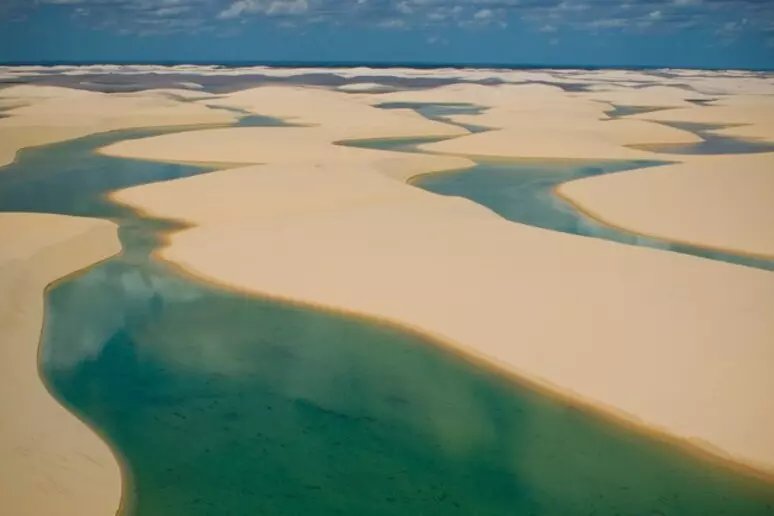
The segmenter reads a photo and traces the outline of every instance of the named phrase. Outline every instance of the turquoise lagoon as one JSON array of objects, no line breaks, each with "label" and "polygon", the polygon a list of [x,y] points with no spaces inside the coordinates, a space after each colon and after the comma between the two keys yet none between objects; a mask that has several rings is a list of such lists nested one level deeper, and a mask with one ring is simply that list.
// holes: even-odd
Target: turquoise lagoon
[{"label": "turquoise lagoon", "polygon": [[93,150],[110,142],[151,133],[124,131],[23,151],[17,162],[0,171],[0,209],[74,214],[110,218],[120,224],[124,253],[61,281],[48,290],[39,368],[53,396],[96,430],[110,445],[124,465],[123,514],[144,516],[251,515],[589,515],[743,515],[774,514],[774,490],[772,486],[633,430],[621,427],[573,404],[541,393],[469,362],[424,337],[374,322],[225,291],[184,276],[150,256],[162,232],[176,227],[173,222],[150,219],[108,201],[106,193],[117,188],[208,172],[203,168],[97,156]]},{"label": "turquoise lagoon", "polygon": [[[774,260],[730,252],[717,251],[628,232],[601,223],[583,214],[554,193],[557,186],[565,182],[593,176],[667,164],[663,161],[624,160],[594,161],[590,160],[512,159],[488,159],[474,156],[475,166],[462,170],[420,175],[409,180],[412,185],[442,195],[464,197],[483,205],[509,220],[547,229],[634,245],[675,252],[767,270],[774,270]],[[703,139],[701,143],[673,145],[652,145],[640,147],[656,152],[673,153],[677,161],[680,154],[724,154],[770,152],[774,151],[774,144],[734,138],[711,132],[726,126],[689,123],[668,123],[667,125],[695,133]],[[458,103],[385,103],[380,106],[387,109],[410,108],[433,120],[449,123],[449,115],[479,113],[482,109],[470,104]],[[418,145],[450,139],[445,137],[434,137],[357,140],[339,142],[343,145],[365,148],[408,152],[422,152]],[[613,118],[662,109],[649,107],[615,106],[608,114]],[[458,124],[473,132],[486,131],[484,127]]]},{"label": "turquoise lagoon", "polygon": [[657,238],[633,234],[598,222],[580,212],[554,193],[555,188],[562,183],[576,179],[662,164],[657,162],[610,162],[530,160],[520,159],[507,162],[478,160],[476,166],[464,170],[418,176],[410,182],[416,186],[443,195],[465,197],[487,207],[507,219],[517,222],[558,231],[634,245],[675,252],[768,270],[774,270],[774,260],[727,252],[717,251]]},{"label": "turquoise lagoon", "polygon": [[685,122],[660,122],[664,125],[694,133],[702,139],[700,142],[687,144],[661,144],[635,145],[631,147],[657,152],[676,154],[703,154],[708,155],[758,153],[765,152],[774,152],[774,143],[760,140],[735,138],[714,132],[723,129],[733,127],[733,125],[712,124]]}]

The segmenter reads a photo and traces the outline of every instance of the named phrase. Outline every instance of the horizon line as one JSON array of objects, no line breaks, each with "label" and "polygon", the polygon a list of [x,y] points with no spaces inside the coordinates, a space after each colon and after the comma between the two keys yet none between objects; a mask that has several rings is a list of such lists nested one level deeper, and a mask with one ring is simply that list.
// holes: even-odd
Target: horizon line
[{"label": "horizon line", "polygon": [[347,68],[364,67],[380,69],[399,68],[429,69],[454,68],[513,70],[543,69],[588,70],[614,69],[619,70],[682,70],[773,72],[774,68],[745,67],[652,65],[612,64],[601,65],[587,64],[546,64],[524,63],[450,62],[406,61],[359,61],[353,60],[319,61],[287,60],[224,60],[220,61],[208,60],[197,61],[177,60],[117,60],[113,61],[93,60],[10,60],[0,62],[0,66],[98,66],[103,65],[126,66],[138,65],[175,66],[220,66],[229,68],[240,67],[263,66],[279,68]]}]

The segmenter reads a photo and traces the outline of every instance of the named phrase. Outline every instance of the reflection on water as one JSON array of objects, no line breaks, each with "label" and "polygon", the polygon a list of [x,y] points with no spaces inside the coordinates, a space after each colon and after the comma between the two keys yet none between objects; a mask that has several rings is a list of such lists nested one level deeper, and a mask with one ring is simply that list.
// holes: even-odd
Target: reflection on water
[{"label": "reflection on water", "polygon": [[774,505],[774,495],[764,487],[684,456],[674,450],[601,421],[573,407],[513,385],[412,335],[361,321],[211,289],[174,274],[159,265],[130,266],[118,258],[56,288],[49,295],[41,370],[59,397],[109,437],[111,445],[127,460],[132,482],[126,494],[128,513],[141,515],[270,514],[606,514],[766,514]]},{"label": "reflection on water", "polygon": [[161,231],[172,223],[144,218],[104,200],[104,193],[117,187],[205,172],[200,168],[94,156],[91,149],[126,136],[114,133],[23,152],[18,163],[0,172],[0,209],[47,211],[109,217],[119,221],[125,253],[58,284],[48,292],[40,369],[53,394],[101,433],[126,464],[124,513],[147,516],[351,514],[356,515],[455,514],[471,515],[664,514],[770,514],[774,508],[774,493],[768,486],[683,454],[668,446],[604,421],[575,407],[516,385],[471,364],[416,335],[351,318],[223,291],[191,280],[149,257]]}]

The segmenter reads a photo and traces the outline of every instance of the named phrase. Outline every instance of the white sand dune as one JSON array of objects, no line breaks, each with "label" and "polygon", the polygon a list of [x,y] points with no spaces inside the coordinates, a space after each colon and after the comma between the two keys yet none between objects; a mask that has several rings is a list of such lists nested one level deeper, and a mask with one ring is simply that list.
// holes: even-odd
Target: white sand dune
[{"label": "white sand dune", "polygon": [[392,91],[394,88],[386,85],[377,83],[369,82],[357,82],[359,83],[346,84],[342,85],[337,88],[339,91],[352,92],[379,92]]},{"label": "white sand dune", "polygon": [[[659,159],[655,154],[626,147],[627,145],[647,143],[694,143],[702,140],[692,133],[648,121],[628,119],[610,120],[606,113],[612,106],[585,95],[570,94],[555,86],[541,85],[509,85],[489,87],[478,85],[462,84],[427,90],[401,92],[363,98],[365,102],[464,102],[487,108],[480,114],[453,115],[449,118],[455,122],[477,125],[498,129],[474,134],[450,140],[419,146],[429,152],[491,157],[536,158],[619,159]],[[651,102],[654,94],[672,93],[673,89],[661,89],[647,95],[647,103]]]},{"label": "white sand dune", "polygon": [[706,260],[558,234],[510,223],[467,201],[431,195],[357,169],[271,166],[239,169],[120,192],[116,198],[156,215],[182,218],[199,226],[174,235],[163,256],[204,278],[236,288],[335,307],[390,319],[448,339],[462,350],[675,435],[702,440],[745,462],[768,467],[774,466],[774,445],[769,438],[774,420],[766,407],[774,384],[766,366],[774,357],[770,343],[774,327],[767,310],[774,302],[774,277],[769,273]]},{"label": "white sand dune", "polygon": [[682,87],[710,95],[727,94],[768,94],[774,86],[774,79],[771,75],[741,70],[710,71],[706,70],[676,69],[648,70],[605,70],[559,69],[525,70],[447,67],[430,69],[402,68],[372,68],[368,67],[324,68],[309,67],[297,68],[262,66],[229,67],[225,68],[214,65],[61,65],[57,66],[0,66],[0,79],[15,79],[45,75],[53,72],[66,76],[84,76],[106,74],[129,76],[152,74],[159,76],[178,74],[208,76],[233,77],[256,75],[283,79],[311,74],[318,75],[331,75],[346,79],[371,77],[377,83],[380,76],[403,79],[434,79],[464,81],[499,81],[516,84],[520,83],[541,82],[573,86],[582,85],[590,89],[600,86],[605,87],[610,85],[638,87],[653,85]]},{"label": "white sand dune", "polygon": [[[365,101],[387,97],[394,101],[437,102],[466,102],[489,108],[481,114],[452,116],[454,121],[499,128],[495,130],[420,146],[423,151],[491,157],[660,160],[681,163],[669,166],[587,178],[564,185],[559,189],[563,196],[599,220],[633,232],[696,245],[771,257],[774,244],[774,209],[774,162],[769,154],[757,156],[698,156],[657,153],[634,149],[629,145],[694,143],[702,140],[698,135],[653,122],[684,122],[741,125],[713,131],[724,136],[774,141],[774,95],[727,95],[706,106],[691,104],[685,99],[706,97],[682,88],[657,86],[575,94],[547,85],[487,87],[467,84],[378,96],[364,96]],[[603,120],[606,107],[591,100],[627,105],[668,106],[673,108],[612,120]]]},{"label": "white sand dune", "polygon": [[324,123],[327,135],[334,140],[355,137],[365,139],[369,138],[415,136],[439,136],[468,134],[465,130],[459,127],[430,121],[410,109],[385,111],[356,101],[352,95],[320,88],[275,86],[269,86],[239,91],[207,102],[208,105],[243,109],[258,114],[280,118],[294,124],[315,126]]},{"label": "white sand dune", "polygon": [[[226,164],[279,163],[293,164],[302,163],[364,163],[373,161],[374,157],[405,163],[416,161],[431,163],[439,161],[432,156],[412,155],[335,145],[329,132],[318,127],[242,127],[238,128],[223,128],[168,134],[152,138],[122,141],[103,148],[99,152],[109,155],[129,158],[136,157],[161,161],[219,163]],[[422,125],[440,133],[445,125],[437,122],[422,123],[419,128],[411,128],[412,117],[407,117],[406,123],[397,130],[407,135],[422,135]],[[445,162],[473,165],[470,161],[463,158],[441,157]],[[337,136],[342,135],[335,130]]]},{"label": "white sand dune", "polygon": [[0,89],[0,99],[18,106],[3,113],[8,118],[0,118],[0,166],[11,163],[19,149],[52,143],[80,137],[95,133],[119,129],[207,124],[225,124],[234,121],[238,115],[227,111],[208,108],[203,104],[181,101],[169,96],[168,91],[150,90],[146,92],[125,94],[110,94],[48,86],[19,85]]},{"label": "white sand dune", "polygon": [[0,409],[4,415],[0,430],[0,495],[3,515],[100,516],[116,513],[121,491],[119,467],[109,449],[91,431],[51,397],[38,375],[37,366],[38,343],[43,322],[43,290],[49,283],[118,252],[120,248],[115,225],[109,221],[47,214],[17,213],[0,213],[0,314],[0,368]]},{"label": "white sand dune", "polygon": [[560,194],[587,211],[597,219],[633,232],[706,247],[774,258],[774,153],[714,156],[693,159],[689,162],[577,180],[565,183],[559,189]]},{"label": "white sand dune", "polygon": [[[587,159],[594,160],[649,160],[674,159],[674,157],[626,147],[635,144],[694,143],[701,140],[691,133],[657,124],[633,120],[575,121],[547,116],[543,118],[529,117],[534,123],[524,122],[519,128],[513,125],[507,128],[472,134],[461,138],[420,145],[421,150],[434,153],[495,158]],[[482,119],[483,125],[488,126],[494,125],[491,119]],[[474,123],[472,116],[465,116],[465,122]],[[462,121],[463,116],[454,116],[453,121]]]},{"label": "white sand dune", "polygon": [[672,109],[635,115],[637,119],[670,122],[684,122],[706,124],[731,125],[738,126],[721,129],[716,133],[734,137],[774,142],[774,95],[739,95],[720,99],[707,106],[695,106],[678,109]]},{"label": "white sand dune", "polygon": [[[385,318],[440,337],[458,349],[650,428],[657,429],[761,470],[774,471],[774,412],[769,410],[774,381],[767,368],[774,358],[774,321],[768,316],[774,301],[774,277],[768,272],[676,254],[552,232],[512,223],[469,201],[430,194],[384,176],[384,164],[392,152],[343,149],[330,144],[340,138],[372,137],[376,127],[393,127],[379,117],[394,113],[362,110],[362,124],[342,124],[337,109],[317,108],[309,118],[316,128],[258,128],[251,134],[234,128],[128,141],[103,149],[107,154],[177,161],[187,155],[202,161],[243,163],[247,157],[263,164],[117,192],[114,198],[155,215],[183,219],[196,226],[173,235],[161,256],[203,278],[235,288]],[[588,120],[592,101],[566,100],[572,119],[588,132],[584,144],[606,135],[605,145],[619,150],[624,142],[639,142],[651,129],[651,124],[615,131],[600,128],[611,120]],[[238,100],[241,107],[259,111],[266,102],[272,115],[293,113],[298,92],[276,95],[254,90]],[[540,132],[555,139],[545,149],[574,148],[582,129],[566,132]],[[311,105],[329,105],[332,93],[321,92],[318,104],[311,100],[320,90],[308,90]],[[473,135],[445,141],[451,151]],[[365,102],[347,93],[334,104]],[[415,167],[430,166],[434,156],[424,156],[425,162]],[[691,200],[698,206],[713,198]]]},{"label": "white sand dune", "polygon": [[714,97],[685,88],[670,86],[649,86],[642,88],[616,87],[609,87],[591,92],[577,95],[583,97],[618,105],[644,107],[690,107],[694,105],[688,100],[710,100]]}]

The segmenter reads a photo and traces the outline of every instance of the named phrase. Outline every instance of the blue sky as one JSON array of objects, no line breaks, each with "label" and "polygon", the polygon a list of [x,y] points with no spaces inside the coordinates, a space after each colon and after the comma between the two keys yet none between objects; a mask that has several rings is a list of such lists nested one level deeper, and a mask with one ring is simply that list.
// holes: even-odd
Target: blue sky
[{"label": "blue sky", "polygon": [[154,62],[289,61],[426,62],[570,65],[629,65],[764,68],[774,68],[774,0],[107,0],[0,0],[0,61],[149,61]]}]

